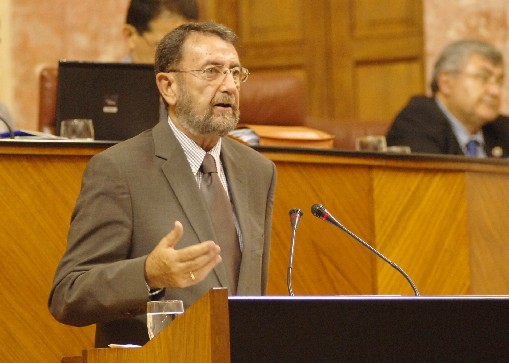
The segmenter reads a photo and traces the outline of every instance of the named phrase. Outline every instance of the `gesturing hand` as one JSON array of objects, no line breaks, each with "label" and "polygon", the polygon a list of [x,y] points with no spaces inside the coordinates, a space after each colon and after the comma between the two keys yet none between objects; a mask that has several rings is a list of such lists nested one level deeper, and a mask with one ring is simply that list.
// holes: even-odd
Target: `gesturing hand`
[{"label": "gesturing hand", "polygon": [[152,288],[158,288],[177,287],[181,288],[190,286],[202,281],[215,266],[221,262],[220,247],[212,241],[206,241],[178,250],[174,248],[183,235],[183,225],[176,220],[173,230],[165,236],[148,256],[145,262],[145,278],[148,285]]}]

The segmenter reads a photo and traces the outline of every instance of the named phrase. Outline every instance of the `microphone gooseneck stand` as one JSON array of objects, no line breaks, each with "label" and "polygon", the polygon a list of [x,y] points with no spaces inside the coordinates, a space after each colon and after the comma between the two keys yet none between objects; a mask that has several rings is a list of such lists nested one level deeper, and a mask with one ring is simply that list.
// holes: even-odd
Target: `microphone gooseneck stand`
[{"label": "microphone gooseneck stand", "polygon": [[408,282],[411,286],[414,292],[415,296],[420,296],[420,294],[412,279],[408,276],[406,272],[393,262],[387,258],[382,254],[348,229],[345,227],[330,214],[324,206],[319,204],[314,204],[311,209],[312,214],[316,217],[338,227],[352,237],[371,251],[381,258],[400,273]]},{"label": "microphone gooseneck stand", "polygon": [[291,209],[289,213],[292,230],[291,245],[290,249],[289,262],[287,272],[287,281],[288,291],[290,296],[294,296],[292,285],[292,276],[293,260],[295,243],[296,231],[301,218],[303,213],[300,209],[296,208]]}]

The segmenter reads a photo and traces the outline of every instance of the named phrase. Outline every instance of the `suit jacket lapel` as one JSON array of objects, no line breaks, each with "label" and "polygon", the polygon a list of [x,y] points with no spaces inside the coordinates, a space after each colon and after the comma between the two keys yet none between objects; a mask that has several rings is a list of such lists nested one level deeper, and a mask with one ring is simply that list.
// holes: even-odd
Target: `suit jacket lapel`
[{"label": "suit jacket lapel", "polygon": [[[180,204],[200,242],[208,240],[216,240],[216,238],[211,220],[210,220],[207,208],[202,198],[197,197],[200,193],[194,176],[191,171],[187,158],[178,141],[168,125],[166,120],[157,124],[154,128],[153,135],[155,146],[155,155],[165,160],[161,167],[161,169]],[[223,264],[219,264],[215,269],[215,273],[222,286],[226,286],[226,272]],[[187,170],[187,173],[183,173],[182,170]],[[176,174],[176,170],[182,171]]]}]

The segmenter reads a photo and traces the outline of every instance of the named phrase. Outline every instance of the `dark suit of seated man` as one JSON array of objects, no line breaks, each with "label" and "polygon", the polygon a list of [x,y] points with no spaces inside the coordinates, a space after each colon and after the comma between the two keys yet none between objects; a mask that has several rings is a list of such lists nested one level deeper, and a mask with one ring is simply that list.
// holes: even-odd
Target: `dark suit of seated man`
[{"label": "dark suit of seated man", "polygon": [[504,64],[503,57],[499,50],[487,43],[473,40],[461,40],[446,47],[435,64],[431,86],[434,97],[415,96],[396,117],[387,134],[387,145],[406,145],[411,147],[412,152],[434,153],[464,155],[475,157],[509,157],[509,118],[500,114],[504,76]]}]

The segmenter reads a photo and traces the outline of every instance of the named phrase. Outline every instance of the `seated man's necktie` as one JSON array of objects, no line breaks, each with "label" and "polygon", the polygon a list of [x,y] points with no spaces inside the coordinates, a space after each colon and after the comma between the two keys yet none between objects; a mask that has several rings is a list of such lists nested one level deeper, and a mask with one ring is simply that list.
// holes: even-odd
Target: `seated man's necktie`
[{"label": "seated man's necktie", "polygon": [[467,151],[467,156],[475,157],[479,157],[479,155],[478,148],[480,147],[480,143],[475,139],[471,139],[466,145]]}]

